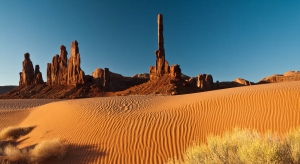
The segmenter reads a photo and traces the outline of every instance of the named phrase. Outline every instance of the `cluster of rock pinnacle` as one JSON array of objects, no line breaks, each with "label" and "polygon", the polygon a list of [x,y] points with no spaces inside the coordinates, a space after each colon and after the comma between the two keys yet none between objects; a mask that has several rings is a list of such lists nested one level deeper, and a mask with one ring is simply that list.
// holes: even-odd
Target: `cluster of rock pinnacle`
[{"label": "cluster of rock pinnacle", "polygon": [[[65,46],[63,45],[60,46],[60,55],[57,54],[53,57],[52,62],[47,64],[47,80],[46,84],[51,86],[55,85],[59,85],[74,86],[86,84],[92,81],[93,84],[106,91],[110,91],[111,86],[111,74],[108,68],[103,69],[97,68],[92,74],[92,76],[86,75],[80,66],[81,60],[79,51],[78,42],[75,40],[71,45],[71,54],[69,60],[67,57],[68,53]],[[158,50],[155,51],[156,59],[156,65],[150,67],[150,81],[154,81],[164,76],[168,76],[174,79],[181,79],[182,74],[180,66],[177,64],[170,66],[168,62],[165,58],[164,40],[163,33],[163,15],[159,14],[157,19],[158,27]],[[33,70],[33,65],[30,59],[30,53],[24,53],[23,69],[20,73],[20,79],[19,86],[26,86],[34,84],[44,84],[43,78],[38,66],[37,64]],[[191,82],[203,90],[210,90],[214,88],[213,79],[211,75],[201,74],[195,79],[191,79]]]}]

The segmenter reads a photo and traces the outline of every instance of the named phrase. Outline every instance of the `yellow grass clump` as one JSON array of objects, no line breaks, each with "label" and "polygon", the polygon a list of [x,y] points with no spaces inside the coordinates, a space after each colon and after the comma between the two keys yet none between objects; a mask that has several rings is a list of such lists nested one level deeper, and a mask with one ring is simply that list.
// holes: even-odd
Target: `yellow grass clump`
[{"label": "yellow grass clump", "polygon": [[227,132],[222,136],[211,136],[207,137],[207,144],[195,144],[187,149],[184,155],[184,162],[174,159],[169,160],[168,164],[178,164],[182,163],[186,164],[219,163],[239,163],[243,164],[262,163],[300,163],[300,128],[291,131],[281,138],[277,135],[269,132],[263,135],[258,133],[256,130],[251,131],[246,129],[240,129],[236,128],[232,133]]}]

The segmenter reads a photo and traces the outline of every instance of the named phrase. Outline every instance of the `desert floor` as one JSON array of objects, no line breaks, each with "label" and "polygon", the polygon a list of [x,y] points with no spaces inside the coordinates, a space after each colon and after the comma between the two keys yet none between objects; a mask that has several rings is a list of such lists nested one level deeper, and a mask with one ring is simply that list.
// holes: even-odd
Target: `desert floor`
[{"label": "desert floor", "polygon": [[182,159],[182,154],[193,141],[205,142],[208,134],[221,134],[236,127],[255,129],[261,132],[269,130],[282,134],[300,125],[300,82],[284,82],[279,83],[250,86],[184,95],[172,96],[153,95],[141,96],[128,96],[97,98],[58,101],[52,100],[0,100],[0,129],[9,126],[37,126],[31,133],[21,138],[18,147],[22,148],[32,146],[45,139],[60,138],[67,141],[70,145],[67,156],[62,160],[52,159],[47,163],[120,163],[163,163],[176,156]]}]

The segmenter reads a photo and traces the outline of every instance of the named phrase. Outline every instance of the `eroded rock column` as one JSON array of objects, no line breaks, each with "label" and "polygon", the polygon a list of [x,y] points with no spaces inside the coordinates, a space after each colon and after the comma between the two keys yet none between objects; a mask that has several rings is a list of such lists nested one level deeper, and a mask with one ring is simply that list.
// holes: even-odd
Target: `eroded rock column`
[{"label": "eroded rock column", "polygon": [[67,57],[68,53],[65,46],[63,45],[61,45],[60,48],[59,66],[59,74],[58,78],[59,84],[64,85],[68,84],[67,83],[68,73],[68,64],[67,66],[68,59]]},{"label": "eroded rock column", "polygon": [[79,51],[78,42],[75,40],[71,45],[71,55],[69,59],[68,60],[68,76],[67,85],[71,85],[84,84],[84,79],[85,75],[83,71],[81,70],[80,65],[80,55]]},{"label": "eroded rock column", "polygon": [[20,72],[20,79],[19,83],[20,87],[22,85],[29,85],[34,84],[35,77],[33,65],[31,60],[30,59],[30,55],[29,53],[25,53],[24,56],[24,61],[22,63],[22,72]]}]

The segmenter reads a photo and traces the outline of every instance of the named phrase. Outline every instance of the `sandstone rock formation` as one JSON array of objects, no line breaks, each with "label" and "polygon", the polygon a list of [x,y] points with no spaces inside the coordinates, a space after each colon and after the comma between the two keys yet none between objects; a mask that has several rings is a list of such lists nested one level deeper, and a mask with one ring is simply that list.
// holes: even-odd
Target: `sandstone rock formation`
[{"label": "sandstone rock formation", "polygon": [[156,55],[156,75],[159,77],[163,76],[165,72],[165,54],[164,44],[163,29],[163,18],[162,14],[159,14],[158,17],[158,47],[158,51],[157,49],[155,53]]},{"label": "sandstone rock formation", "polygon": [[197,78],[193,77],[190,77],[190,78],[186,80],[188,82],[195,86],[197,86]]},{"label": "sandstone rock formation", "polygon": [[233,81],[235,82],[242,85],[250,85],[253,84],[249,81],[241,78],[237,78]]},{"label": "sandstone rock formation", "polygon": [[39,65],[36,65],[35,68],[35,77],[34,75],[35,79],[34,80],[34,84],[44,84],[44,81],[42,77],[42,72],[41,74]]},{"label": "sandstone rock formation", "polygon": [[71,55],[69,59],[68,60],[68,74],[67,85],[71,85],[84,84],[84,78],[85,74],[84,73],[81,69],[80,64],[81,63],[79,50],[78,43],[76,40],[71,44]]},{"label": "sandstone rock formation", "polygon": [[[174,66],[170,67],[168,62],[165,58],[164,40],[163,33],[163,15],[159,13],[157,22],[158,24],[158,50],[155,51],[156,59],[156,66],[151,66],[150,69],[150,80],[154,80],[160,78],[165,75],[169,75],[172,77],[176,78],[180,78],[181,76],[181,70],[179,66],[179,65]],[[180,75],[178,74],[180,71]]]},{"label": "sandstone rock formation", "polygon": [[110,73],[108,68],[105,68],[104,71],[104,82],[103,86],[105,91],[110,91]]},{"label": "sandstone rock formation", "polygon": [[67,59],[67,54],[66,47],[62,45],[60,47],[60,56],[57,54],[53,57],[52,62],[47,64],[47,84],[50,85],[58,85],[56,84],[63,85],[71,85],[75,86],[79,84],[84,84],[85,80],[85,75],[83,71],[81,70],[80,65],[80,57],[78,43],[76,40],[71,44],[71,55],[69,59]]},{"label": "sandstone rock formation", "polygon": [[59,79],[59,84],[66,85],[67,83],[67,79],[68,67],[67,63],[68,61],[67,56],[68,54],[65,46],[63,45],[61,45],[60,48],[59,69],[59,76],[58,81]]},{"label": "sandstone rock formation", "polygon": [[20,72],[20,78],[19,85],[21,86],[26,85],[30,85],[34,83],[35,76],[34,71],[33,65],[31,60],[30,59],[30,55],[29,53],[25,53],[24,56],[24,61],[22,63],[22,72]]},{"label": "sandstone rock formation", "polygon": [[20,77],[19,85],[22,86],[26,86],[34,84],[44,84],[44,83],[42,76],[42,72],[41,74],[39,65],[36,65],[34,70],[32,62],[30,59],[30,55],[29,53],[25,53],[24,56],[24,60],[22,64],[23,70],[22,68],[22,72],[19,73]]},{"label": "sandstone rock formation", "polygon": [[209,74],[208,75],[206,74],[201,74],[197,76],[197,88],[198,86],[201,90],[205,91],[208,91],[214,89],[213,77]]},{"label": "sandstone rock formation", "polygon": [[93,80],[95,85],[99,87],[103,87],[104,79],[104,70],[100,68],[96,68],[94,72],[92,72],[92,74]]},{"label": "sandstone rock formation", "polygon": [[67,65],[67,54],[66,47],[62,45],[60,47],[60,56],[57,54],[53,57],[52,62],[47,64],[47,84],[50,85],[55,85],[59,84],[62,85],[66,85],[67,83],[68,68]]},{"label": "sandstone rock formation", "polygon": [[178,78],[182,77],[181,76],[181,70],[179,65],[177,64],[173,65],[170,67],[170,73],[171,77]]},{"label": "sandstone rock formation", "polygon": [[92,76],[94,80],[94,84],[100,88],[104,89],[106,91],[110,91],[110,73],[108,68],[104,68],[104,70],[100,68],[96,68],[94,72],[93,71]]},{"label": "sandstone rock formation", "polygon": [[52,74],[51,70],[52,68],[52,64],[51,63],[47,63],[47,80],[46,84],[48,85],[52,85]]}]

